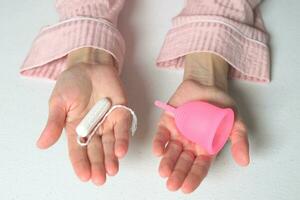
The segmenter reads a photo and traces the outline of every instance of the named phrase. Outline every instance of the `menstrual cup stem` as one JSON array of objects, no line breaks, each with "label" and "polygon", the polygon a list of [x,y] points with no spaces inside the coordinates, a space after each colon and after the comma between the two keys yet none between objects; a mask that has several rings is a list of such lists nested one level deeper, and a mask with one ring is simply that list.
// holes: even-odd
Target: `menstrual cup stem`
[{"label": "menstrual cup stem", "polygon": [[175,110],[177,109],[167,104],[160,101],[155,101],[155,105],[160,108],[171,114],[173,117],[175,114]]}]

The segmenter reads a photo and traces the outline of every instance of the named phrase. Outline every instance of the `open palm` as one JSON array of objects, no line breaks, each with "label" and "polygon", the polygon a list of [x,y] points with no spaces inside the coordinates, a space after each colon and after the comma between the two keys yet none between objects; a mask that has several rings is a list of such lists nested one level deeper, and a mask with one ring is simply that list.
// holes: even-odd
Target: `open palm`
[{"label": "open palm", "polygon": [[[215,157],[210,155],[200,146],[188,140],[183,136],[180,133],[176,127],[174,120],[168,113],[163,113],[158,124],[158,129],[153,142],[153,151],[155,155],[162,156],[159,168],[159,172],[162,177],[167,178],[167,186],[169,190],[174,191],[181,189],[185,193],[190,193],[196,189],[207,174],[211,163]],[[178,88],[174,94],[169,100],[169,104],[176,107],[190,101],[197,100],[201,100],[206,101],[221,107],[230,107],[235,108],[235,103],[229,95],[216,87],[212,87],[204,86],[190,80],[185,80]],[[231,149],[233,157],[238,164],[242,166],[248,165],[249,161],[249,148],[246,128],[243,122],[237,116],[233,128],[230,138],[232,145]]]},{"label": "open palm", "polygon": [[118,171],[118,158],[122,158],[126,154],[128,147],[129,135],[131,123],[131,117],[129,113],[121,109],[114,110],[99,129],[99,134],[94,135],[87,147],[83,147],[77,144],[76,140],[77,136],[75,130],[78,124],[96,102],[105,97],[109,98],[113,105],[118,104],[126,105],[127,101],[116,69],[112,66],[103,66],[97,65],[81,64],[70,68],[62,73],[58,79],[49,101],[49,114],[47,123],[37,143],[38,147],[44,149],[49,147],[55,143],[59,138],[64,127],[66,131],[68,143],[69,156],[75,172],[82,181],[87,181],[91,179],[96,185],[100,185],[104,183],[106,179],[106,174],[111,175],[115,175]]}]

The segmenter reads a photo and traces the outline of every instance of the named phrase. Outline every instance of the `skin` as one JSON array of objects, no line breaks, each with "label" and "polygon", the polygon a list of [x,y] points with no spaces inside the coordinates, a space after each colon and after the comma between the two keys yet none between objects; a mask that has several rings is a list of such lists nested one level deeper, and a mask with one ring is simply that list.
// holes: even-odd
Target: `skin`
[{"label": "skin", "polygon": [[96,185],[101,185],[105,183],[106,179],[106,175],[113,176],[117,174],[119,167],[119,159],[123,158],[127,152],[128,148],[130,127],[131,125],[131,116],[127,111],[120,109],[115,110],[111,114],[99,129],[98,134],[95,135],[87,147],[82,147],[77,144],[75,128],[86,114],[96,102],[102,98],[107,97],[111,100],[113,105],[118,104],[127,105],[127,100],[119,78],[117,69],[114,65],[114,61],[112,57],[103,51],[88,48],[84,48],[73,52],[68,56],[67,69],[59,75],[58,79],[49,101],[49,115],[47,123],[40,137],[37,142],[37,146],[42,149],[50,148],[59,138],[65,127],[67,138],[69,155],[74,171],[80,180],[85,181],[91,180]]},{"label": "skin", "polygon": [[[59,75],[58,79],[49,101],[49,115],[47,123],[40,137],[37,142],[37,146],[42,149],[47,149],[57,141],[65,127],[68,143],[69,156],[76,175],[83,181],[91,181],[96,185],[101,185],[105,183],[107,175],[112,176],[118,172],[120,159],[124,157],[128,150],[131,116],[127,111],[119,109],[112,112],[105,122],[99,129],[98,134],[94,136],[87,147],[81,147],[76,142],[75,128],[81,120],[95,103],[103,97],[107,97],[115,104],[127,105],[127,99],[113,59],[108,53],[90,48],[83,48],[68,54],[67,69]],[[181,189],[185,193],[189,193],[195,190],[207,174],[214,157],[209,155],[200,147],[183,138],[176,128],[173,119],[168,114],[164,113],[159,120],[157,133],[153,141],[153,153],[161,158],[159,173],[162,177],[167,178],[167,186],[169,190],[174,191]],[[190,54],[186,59],[184,79],[169,101],[170,105],[177,106],[192,100],[204,100],[220,106],[236,108],[233,100],[227,93],[227,78],[228,64],[223,60],[211,54],[204,55],[200,54]],[[249,165],[249,151],[246,127],[239,117],[237,117],[230,138],[232,145],[231,149],[233,157],[239,165],[244,166]]]},{"label": "skin", "polygon": [[[193,143],[182,136],[178,131],[175,125],[174,120],[168,113],[163,113],[158,124],[158,129],[153,141],[153,151],[156,156],[161,157],[159,168],[159,172],[160,176],[167,179],[166,183],[167,187],[170,191],[176,191],[180,189],[184,193],[191,193],[196,189],[205,178],[212,163],[215,157],[210,155],[200,146]],[[236,105],[234,101],[227,93],[227,74],[229,66],[223,59],[215,55],[207,53],[195,53],[187,56],[185,62],[185,72],[183,81],[169,100],[169,104],[175,107],[192,100],[201,100],[206,101],[221,107],[231,107],[236,111]],[[249,147],[247,135],[247,130],[245,125],[236,112],[236,118],[233,129],[230,136],[231,146],[231,153],[236,163],[241,166],[247,166],[249,163]]]}]

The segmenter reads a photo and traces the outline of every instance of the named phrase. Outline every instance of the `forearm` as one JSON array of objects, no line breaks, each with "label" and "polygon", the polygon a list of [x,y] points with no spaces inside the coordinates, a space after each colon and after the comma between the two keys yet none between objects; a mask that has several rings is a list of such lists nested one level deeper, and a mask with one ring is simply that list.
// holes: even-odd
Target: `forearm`
[{"label": "forearm", "polygon": [[[36,38],[28,55],[20,71],[22,75],[34,77],[39,77],[56,80],[61,72],[67,67],[74,66],[74,63],[78,63],[90,62],[102,66],[106,65],[113,66],[118,69],[119,74],[123,65],[125,50],[125,43],[121,34],[117,29],[117,21],[120,11],[123,7],[125,0],[57,0],[56,7],[60,18],[60,22],[52,25],[42,30]],[[88,50],[82,47],[90,47],[96,50]],[[103,49],[103,51],[95,49]]]},{"label": "forearm", "polygon": [[115,67],[115,62],[113,56],[107,52],[106,51],[93,48],[89,47],[84,47],[86,48],[81,48],[70,53],[67,58],[67,68],[80,64],[86,64],[97,65],[101,66],[102,65]]},{"label": "forearm", "polygon": [[[123,7],[125,0],[96,0],[98,1],[90,0],[57,0],[57,9],[60,15],[62,21],[71,18],[81,17],[85,17],[92,18],[100,20],[106,20],[117,26],[117,20],[120,12]],[[74,64],[96,64],[100,65],[113,66],[117,67],[114,59],[111,53],[113,52],[108,53],[109,49],[101,50],[96,48],[90,47],[84,47],[75,50],[68,54],[67,61],[67,66],[74,66]],[[116,41],[109,32],[109,36],[107,36],[101,40],[101,43],[105,43],[106,37],[112,37],[111,40],[115,43]],[[97,12],[92,11],[87,8],[91,8],[90,7],[96,10]],[[101,32],[102,36],[104,34]],[[120,65],[122,63],[117,63]],[[103,45],[107,46],[106,44]],[[89,12],[86,11],[89,10]],[[116,55],[116,53],[113,54]]]},{"label": "forearm", "polygon": [[191,53],[193,54],[188,54],[185,58],[184,80],[193,80],[203,85],[212,86],[218,87],[219,88],[225,91],[227,91],[228,85],[228,75],[229,65],[224,59],[217,55],[212,53]]},{"label": "forearm", "polygon": [[209,52],[220,56],[230,63],[231,71],[229,74],[230,78],[244,80],[262,82],[270,82],[270,54],[268,44],[269,38],[266,32],[260,12],[258,7],[261,0],[235,0],[223,1],[201,0],[186,0],[184,8],[172,21],[173,26],[168,33],[165,39],[163,46],[157,59],[157,66],[161,67],[170,68],[174,67],[177,68],[184,67],[184,61],[186,56],[192,52]]}]

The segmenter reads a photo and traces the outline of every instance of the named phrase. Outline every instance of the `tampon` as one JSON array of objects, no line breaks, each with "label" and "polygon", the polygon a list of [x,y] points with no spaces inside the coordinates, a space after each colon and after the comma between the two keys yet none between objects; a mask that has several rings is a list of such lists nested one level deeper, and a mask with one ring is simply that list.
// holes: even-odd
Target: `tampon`
[{"label": "tampon", "polygon": [[77,135],[80,137],[87,137],[92,131],[95,127],[101,120],[110,108],[111,107],[111,103],[107,98],[103,98],[95,104],[92,108],[86,115],[79,124],[76,128]]}]

